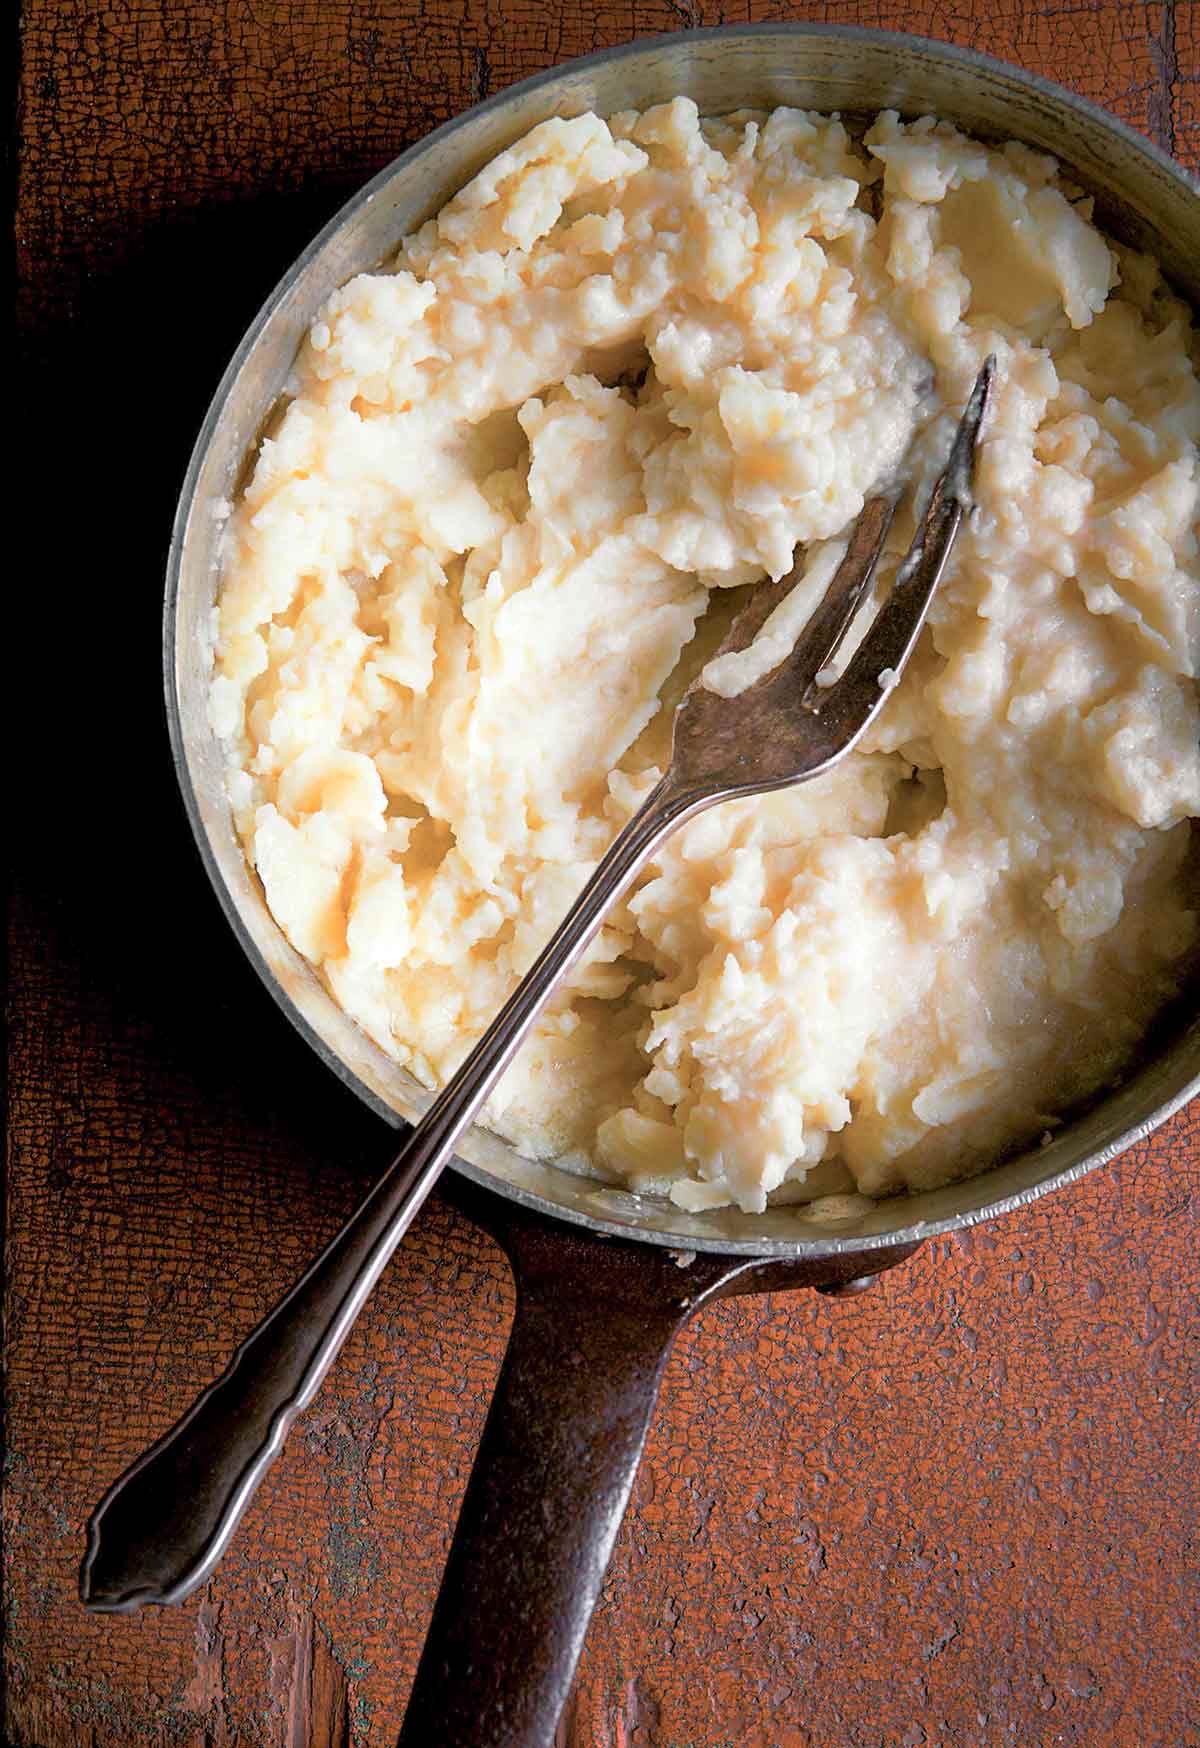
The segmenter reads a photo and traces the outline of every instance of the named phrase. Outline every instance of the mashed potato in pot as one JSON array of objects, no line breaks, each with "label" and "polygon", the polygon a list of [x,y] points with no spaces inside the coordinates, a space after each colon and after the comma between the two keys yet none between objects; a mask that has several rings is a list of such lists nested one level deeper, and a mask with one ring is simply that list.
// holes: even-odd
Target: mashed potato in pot
[{"label": "mashed potato in pot", "polygon": [[279,925],[365,1031],[430,1087],[454,1070],[521,977],[669,756],[672,706],[689,679],[736,691],[747,657],[708,661],[746,585],[787,572],[801,546],[807,574],[769,634],[779,660],[819,596],[866,494],[898,474],[913,485],[890,539],[892,572],[983,357],[996,353],[999,378],[976,469],[976,498],[914,657],[865,743],[824,779],[701,814],[668,840],[558,994],[488,1107],[488,1125],[529,1155],[562,1159],[696,1208],[802,1198],[818,1185],[876,1195],[977,1171],[1116,1075],[1179,976],[1197,929],[1183,871],[1191,818],[1200,813],[1198,477],[1200,400],[1190,319],[1148,262],[1107,240],[1053,161],[1018,145],[989,149],[944,124],[884,114],[860,137],[836,119],[786,109],[707,120],[684,98],[643,113],[546,121],[488,166],[380,272],[358,276],[330,297],[297,360],[289,395],[230,519],[218,607],[211,718],[227,745],[235,821]]}]

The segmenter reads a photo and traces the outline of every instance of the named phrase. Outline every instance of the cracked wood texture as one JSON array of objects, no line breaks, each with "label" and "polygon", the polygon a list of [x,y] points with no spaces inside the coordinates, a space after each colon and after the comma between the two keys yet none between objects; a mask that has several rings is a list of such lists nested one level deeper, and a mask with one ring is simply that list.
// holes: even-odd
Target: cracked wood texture
[{"label": "cracked wood texture", "polygon": [[[521,75],[631,36],[747,17],[746,7],[676,0],[508,5],[489,0],[26,0],[21,26],[17,245],[25,378],[8,416],[30,470],[9,519],[32,537],[11,573],[9,683],[34,660],[8,783],[21,845],[10,927],[5,1736],[12,1748],[384,1744],[393,1742],[512,1311],[508,1271],[495,1245],[444,1205],[431,1205],[401,1252],[210,1586],[183,1607],[126,1618],[87,1618],[74,1598],[84,1519],[102,1489],[175,1416],[348,1209],[389,1148],[389,1134],[311,1061],[239,958],[195,861],[175,798],[158,696],[158,599],[171,506],[197,419],[229,351],[272,281],[347,192],[434,124]],[[1200,1744],[1196,1516],[1200,1113],[1194,1108],[1115,1165],[1013,1219],[925,1249],[866,1297],[838,1303],[803,1294],[718,1303],[683,1334],[561,1734],[562,1748],[1186,1748]],[[832,0],[789,6],[752,1],[748,14],[907,28],[985,50],[1068,83],[1200,167],[1200,10],[1188,0]]]}]

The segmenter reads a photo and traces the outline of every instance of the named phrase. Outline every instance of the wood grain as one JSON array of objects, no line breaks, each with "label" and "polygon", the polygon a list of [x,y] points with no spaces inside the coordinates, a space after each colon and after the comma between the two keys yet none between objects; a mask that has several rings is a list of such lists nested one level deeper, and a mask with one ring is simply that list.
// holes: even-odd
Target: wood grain
[{"label": "wood grain", "polygon": [[[512,1309],[508,1274],[494,1245],[444,1206],[432,1206],[408,1241],[210,1588],[184,1608],[125,1620],[86,1618],[74,1600],[84,1518],[104,1484],[174,1416],[342,1214],[387,1148],[387,1134],[314,1065],[241,961],[198,870],[178,811],[158,700],[157,617],[169,516],[193,431],[228,351],[275,276],[349,189],[436,122],[530,71],[631,36],[743,18],[796,17],[914,29],[991,52],[1062,80],[1200,166],[1200,34],[1196,5],[1101,0],[835,0],[803,6],[438,0],[25,0],[21,41],[17,245],[24,370],[8,414],[26,461],[8,630],[10,684],[29,671],[7,789],[21,844],[10,927],[10,1117],[6,1207],[7,1377],[5,1740],[15,1748],[384,1744],[393,1740]],[[858,1301],[794,1295],[716,1305],[681,1340],[562,1735],[563,1748],[1189,1748],[1199,1745],[1197,1487],[1200,1114],[1193,1110],[1107,1171],[1003,1224],[930,1247]]]}]

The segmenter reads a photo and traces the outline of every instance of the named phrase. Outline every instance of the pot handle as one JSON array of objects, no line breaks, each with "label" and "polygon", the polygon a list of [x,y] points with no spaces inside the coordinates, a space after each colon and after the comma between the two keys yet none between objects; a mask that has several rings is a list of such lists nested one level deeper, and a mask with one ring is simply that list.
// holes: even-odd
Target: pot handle
[{"label": "pot handle", "polygon": [[667,1253],[520,1223],[499,1231],[516,1276],[517,1304],[512,1332],[465,1496],[399,1740],[400,1748],[549,1748],[568,1695],[588,1625],[625,1510],[672,1341],[700,1296],[710,1297],[716,1281],[746,1265],[732,1259],[697,1258],[691,1269],[680,1268]]},{"label": "pot handle", "polygon": [[[686,1259],[656,1247],[600,1239],[516,1210],[493,1195],[481,1200],[461,1179],[448,1189],[453,1200],[500,1239],[514,1268],[518,1299],[510,1340],[467,1489],[399,1740],[399,1748],[550,1748],[625,1509],[673,1339],[692,1312],[715,1296],[778,1286],[839,1284],[864,1269],[862,1256],[823,1269],[704,1254]],[[881,1253],[864,1265],[871,1273],[900,1257]]]}]

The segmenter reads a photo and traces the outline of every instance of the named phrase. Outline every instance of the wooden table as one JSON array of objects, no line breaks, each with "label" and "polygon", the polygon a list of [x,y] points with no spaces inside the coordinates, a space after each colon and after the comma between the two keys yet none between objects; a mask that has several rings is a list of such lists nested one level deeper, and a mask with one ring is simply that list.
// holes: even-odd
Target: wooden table
[{"label": "wooden table", "polygon": [[[423,1215],[209,1588],[183,1607],[127,1619],[85,1617],[74,1598],[84,1519],[104,1484],[179,1411],[347,1209],[388,1149],[388,1134],[308,1058],[239,958],[196,863],[175,799],[158,698],[157,624],[164,548],[176,488],[201,407],[258,299],[342,196],[432,125],[525,73],[630,36],[746,17],[744,9],[685,0],[501,5],[499,0],[25,0],[18,250],[27,377],[6,416],[31,472],[8,517],[32,535],[8,597],[30,601],[6,644],[9,688],[35,670],[9,766],[10,808],[22,844],[11,937],[10,1164],[8,1182],[7,1741],[13,1748],[389,1744],[396,1731],[512,1308],[508,1273],[494,1244],[442,1205]],[[561,1737],[570,1748],[1189,1748],[1200,1742],[1197,1523],[1199,1114],[1194,1109],[1112,1168],[996,1227],[928,1246],[861,1301],[794,1295],[718,1304],[681,1341]],[[906,27],[988,51],[1050,75],[1110,107],[1194,168],[1200,163],[1200,12],[1191,0],[831,0],[791,7],[752,3],[749,14]]]}]

